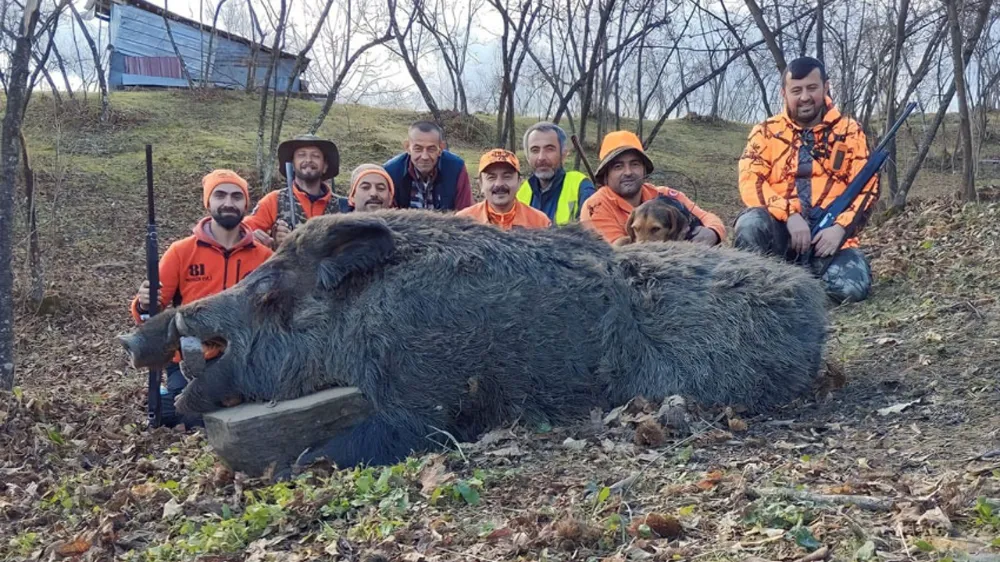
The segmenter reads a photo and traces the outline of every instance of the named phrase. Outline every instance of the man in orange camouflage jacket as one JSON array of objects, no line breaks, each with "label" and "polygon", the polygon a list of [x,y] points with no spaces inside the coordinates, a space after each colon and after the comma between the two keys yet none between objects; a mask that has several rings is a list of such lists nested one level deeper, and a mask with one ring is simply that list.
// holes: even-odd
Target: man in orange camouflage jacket
[{"label": "man in orange camouflage jacket", "polygon": [[845,192],[851,180],[867,162],[869,153],[864,132],[858,123],[840,112],[829,97],[829,84],[823,63],[811,57],[802,57],[789,63],[783,77],[782,95],[786,110],[754,127],[739,163],[739,187],[742,199],[748,208],[736,219],[734,245],[739,248],[778,256],[789,261],[809,260],[809,265],[825,284],[828,295],[839,303],[861,301],[868,297],[872,283],[871,268],[860,250],[857,237],[878,197],[878,177],[872,178],[846,210],[837,217],[834,225],[812,236],[811,228],[835,199]]}]

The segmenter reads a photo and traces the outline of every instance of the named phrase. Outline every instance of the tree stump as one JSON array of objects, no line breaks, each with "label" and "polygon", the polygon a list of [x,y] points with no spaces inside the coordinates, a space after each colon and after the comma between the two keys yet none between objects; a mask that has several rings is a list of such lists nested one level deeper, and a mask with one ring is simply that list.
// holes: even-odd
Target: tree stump
[{"label": "tree stump", "polygon": [[325,390],[296,399],[269,404],[261,403],[250,403],[215,411],[204,416],[207,437],[211,446],[228,467],[255,477],[265,474],[273,462],[277,470],[289,467],[304,450],[351,428],[371,414],[370,404],[356,387],[339,387]]}]

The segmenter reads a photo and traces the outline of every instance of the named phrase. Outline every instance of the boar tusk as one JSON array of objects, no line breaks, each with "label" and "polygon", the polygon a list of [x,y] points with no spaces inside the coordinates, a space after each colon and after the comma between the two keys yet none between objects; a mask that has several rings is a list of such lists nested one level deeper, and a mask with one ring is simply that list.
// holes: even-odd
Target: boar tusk
[{"label": "boar tusk", "polygon": [[205,365],[204,355],[201,341],[198,337],[185,336],[180,337],[180,346],[182,358],[180,366],[183,375],[190,381],[204,373]]}]

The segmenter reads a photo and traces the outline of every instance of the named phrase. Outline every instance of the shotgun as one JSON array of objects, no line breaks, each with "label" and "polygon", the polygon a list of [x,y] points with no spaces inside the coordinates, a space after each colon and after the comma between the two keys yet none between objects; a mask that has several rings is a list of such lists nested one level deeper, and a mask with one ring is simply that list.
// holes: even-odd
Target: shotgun
[{"label": "shotgun", "polygon": [[292,162],[285,162],[285,164],[287,195],[289,200],[288,215],[288,225],[290,230],[293,232],[296,226],[295,221],[296,212],[295,214],[294,178],[294,170]]},{"label": "shotgun", "polygon": [[[148,316],[152,317],[159,312],[158,294],[159,286],[157,228],[155,220],[152,156],[152,145],[147,144],[145,148],[146,158],[147,202],[147,217],[146,254],[147,276],[149,283],[149,305]],[[161,426],[162,416],[162,408],[160,390],[161,375],[159,370],[149,369],[148,378],[147,401],[147,415],[150,429]]]},{"label": "shotgun", "polygon": [[571,140],[578,155],[579,155],[588,175],[596,189],[600,187],[595,177],[592,169],[581,144],[577,136],[572,134]]},{"label": "shotgun", "polygon": [[[866,163],[849,184],[844,193],[838,197],[826,208],[814,208],[810,216],[818,218],[810,229],[812,239],[823,230],[835,224],[837,217],[846,210],[857,197],[872,178],[879,172],[889,155],[888,147],[910,114],[917,106],[917,102],[910,102],[896,121],[886,133],[881,141],[870,154]],[[814,254],[814,248],[811,244],[805,255],[799,256],[799,261],[809,268]],[[822,266],[817,276],[822,277],[833,260],[828,258]],[[863,211],[864,202],[859,210]]]}]

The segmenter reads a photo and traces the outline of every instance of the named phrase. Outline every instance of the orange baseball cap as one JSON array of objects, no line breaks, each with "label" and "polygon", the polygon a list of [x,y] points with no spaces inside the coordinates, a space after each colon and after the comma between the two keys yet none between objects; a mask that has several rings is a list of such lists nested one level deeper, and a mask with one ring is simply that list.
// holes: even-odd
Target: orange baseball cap
[{"label": "orange baseball cap", "polygon": [[498,148],[489,151],[483,154],[480,159],[478,173],[481,174],[485,169],[491,165],[499,163],[507,164],[513,167],[520,174],[519,161],[515,154],[507,150]]},{"label": "orange baseball cap", "polygon": [[217,169],[206,175],[203,179],[203,201],[205,208],[209,208],[209,202],[211,194],[217,186],[224,184],[232,184],[237,186],[241,189],[249,207],[249,201],[248,182],[232,170],[224,169]]},{"label": "orange baseball cap", "polygon": [[638,153],[644,162],[647,175],[655,169],[652,162],[646,154],[641,141],[632,131],[615,131],[609,133],[604,137],[599,155],[601,159],[595,174],[599,182],[604,182],[603,177],[607,167],[620,155],[629,151],[634,151]]}]

